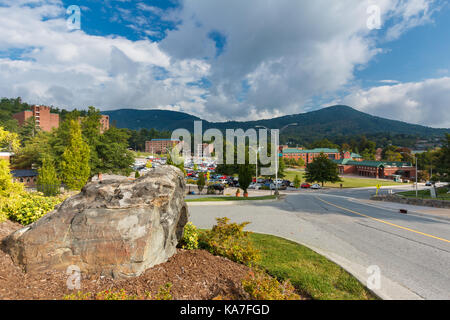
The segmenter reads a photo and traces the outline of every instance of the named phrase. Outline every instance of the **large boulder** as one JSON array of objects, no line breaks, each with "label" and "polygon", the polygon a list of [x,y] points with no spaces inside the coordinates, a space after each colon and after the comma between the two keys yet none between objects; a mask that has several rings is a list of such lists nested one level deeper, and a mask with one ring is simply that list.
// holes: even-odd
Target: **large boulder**
[{"label": "large boulder", "polygon": [[63,270],[72,265],[78,266],[82,272],[117,277],[130,277],[137,276],[150,267],[168,260],[176,251],[176,246],[183,234],[184,226],[188,220],[188,211],[184,200],[185,190],[184,176],[180,169],[171,166],[163,166],[149,170],[147,174],[135,180],[121,179],[94,181],[87,184],[80,193],[67,199],[58,207],[36,222],[8,236],[2,243],[2,247],[12,258],[15,263],[23,267],[26,272],[34,271]]}]

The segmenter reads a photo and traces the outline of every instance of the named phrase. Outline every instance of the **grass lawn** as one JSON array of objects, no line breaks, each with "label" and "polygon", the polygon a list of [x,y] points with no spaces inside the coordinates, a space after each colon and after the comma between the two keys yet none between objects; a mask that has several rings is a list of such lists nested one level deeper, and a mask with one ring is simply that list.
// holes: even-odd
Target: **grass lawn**
[{"label": "grass lawn", "polygon": [[251,238],[256,248],[260,250],[262,258],[259,265],[267,271],[271,275],[281,280],[289,279],[301,294],[309,296],[313,299],[328,300],[367,300],[378,299],[370,291],[355,278],[339,266],[304,246],[298,244],[281,238],[269,235],[253,233]]},{"label": "grass lawn", "polygon": [[240,201],[261,200],[266,200],[275,199],[278,197],[274,195],[270,196],[271,195],[267,196],[249,197],[248,198],[240,197],[227,196],[217,197],[207,197],[203,198],[187,199],[184,201],[189,202],[198,202],[219,201]]},{"label": "grass lawn", "polygon": [[[444,200],[450,200],[450,195],[447,188],[437,188],[437,198],[435,199]],[[431,195],[429,190],[418,190],[418,198],[427,199],[431,199]],[[416,193],[415,190],[411,191],[401,192],[397,193],[397,194],[405,197],[414,198],[416,197]]]},{"label": "grass lawn", "polygon": [[[383,186],[391,186],[406,185],[403,183],[399,183],[392,181],[380,180],[374,179],[370,179],[351,177],[342,177],[343,182],[342,183],[344,188],[372,187],[376,187],[377,184],[381,184]],[[298,175],[302,183],[305,182],[304,171],[285,171],[285,179],[293,181],[296,175]],[[331,188],[339,188],[341,183],[327,183],[323,186]]]}]

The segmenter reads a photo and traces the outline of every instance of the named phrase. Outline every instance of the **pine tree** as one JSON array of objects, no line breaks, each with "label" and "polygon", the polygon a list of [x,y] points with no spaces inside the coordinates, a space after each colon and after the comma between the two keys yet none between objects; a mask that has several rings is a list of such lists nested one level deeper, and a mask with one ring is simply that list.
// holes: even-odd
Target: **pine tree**
[{"label": "pine tree", "polygon": [[294,187],[298,189],[300,187],[301,183],[301,182],[298,175],[296,175],[293,182],[294,186]]},{"label": "pine tree", "polygon": [[252,178],[252,173],[250,165],[246,164],[242,164],[244,165],[239,165],[239,187],[243,189],[245,194],[246,192],[247,194],[247,190],[252,181],[253,177]]},{"label": "pine tree", "polygon": [[90,175],[90,168],[89,164],[90,158],[90,149],[88,144],[83,140],[80,125],[77,120],[70,120],[70,126],[69,143],[64,152],[61,158],[61,172],[63,181],[70,190],[80,190],[86,183]]},{"label": "pine tree", "polygon": [[200,173],[199,176],[199,178],[197,182],[197,186],[198,188],[200,194],[204,188],[204,187],[206,183],[205,181],[205,177],[203,173]]},{"label": "pine tree", "polygon": [[38,190],[48,196],[56,196],[59,192],[60,182],[58,178],[56,173],[54,161],[48,156],[44,156],[42,166],[38,171],[38,182],[37,180]]}]

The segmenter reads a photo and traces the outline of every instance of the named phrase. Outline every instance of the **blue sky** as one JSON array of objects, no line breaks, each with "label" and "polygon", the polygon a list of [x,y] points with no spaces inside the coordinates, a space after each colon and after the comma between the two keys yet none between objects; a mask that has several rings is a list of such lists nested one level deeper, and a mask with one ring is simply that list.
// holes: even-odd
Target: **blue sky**
[{"label": "blue sky", "polygon": [[[7,97],[21,96],[27,102],[69,108],[85,108],[90,105],[106,110],[122,108],[161,109],[184,111],[209,120],[240,120],[265,118],[309,111],[339,103],[376,115],[436,127],[450,127],[450,38],[450,5],[445,0],[318,0],[313,2],[284,0],[171,0],[0,0],[0,72],[0,95]],[[81,30],[68,30],[66,10],[71,4],[81,7]],[[368,8],[376,4],[380,9],[381,29],[371,31],[367,26]]]}]

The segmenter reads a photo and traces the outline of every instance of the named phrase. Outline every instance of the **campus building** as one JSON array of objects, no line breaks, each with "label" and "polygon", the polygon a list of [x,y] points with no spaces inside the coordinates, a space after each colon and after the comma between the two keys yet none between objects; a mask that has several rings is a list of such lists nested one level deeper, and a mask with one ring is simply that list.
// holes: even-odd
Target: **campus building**
[{"label": "campus building", "polygon": [[24,124],[29,118],[34,117],[36,126],[39,126],[43,131],[50,132],[54,128],[58,128],[60,119],[58,114],[51,113],[51,108],[46,106],[38,106],[36,105],[31,107],[31,111],[23,111],[19,113],[14,114],[12,117],[18,121],[20,126],[24,125]]},{"label": "campus building", "polygon": [[101,123],[100,129],[101,133],[103,133],[108,130],[109,130],[110,126],[110,119],[108,115],[102,115],[100,121],[100,125]]},{"label": "campus building", "polygon": [[282,150],[282,157],[286,159],[294,159],[297,161],[301,158],[305,163],[305,165],[311,163],[317,157],[322,153],[324,154],[331,160],[350,159],[356,161],[361,161],[362,157],[358,154],[349,152],[350,151],[341,152],[336,149],[324,148],[320,148],[305,150],[298,148],[286,148]]},{"label": "campus building", "polygon": [[146,141],[145,144],[145,152],[152,153],[160,154],[164,154],[177,145],[182,142],[178,139],[153,139],[150,141]]},{"label": "campus building", "polygon": [[36,170],[32,170],[24,169],[25,170],[19,169],[21,170],[12,170],[11,173],[14,182],[18,182],[22,183],[27,187],[34,187],[36,186],[38,173]]},{"label": "campus building", "polygon": [[416,168],[411,163],[403,162],[374,161],[356,161],[349,159],[341,159],[334,161],[338,164],[339,172],[342,175],[349,174],[373,178],[394,179],[398,177],[411,180],[416,178]]}]

